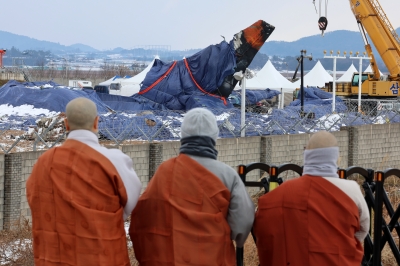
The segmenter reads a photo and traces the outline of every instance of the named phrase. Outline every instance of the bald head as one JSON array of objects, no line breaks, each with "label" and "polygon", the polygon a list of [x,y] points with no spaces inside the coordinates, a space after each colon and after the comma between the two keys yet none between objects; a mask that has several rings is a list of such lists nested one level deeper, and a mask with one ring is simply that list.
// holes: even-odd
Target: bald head
[{"label": "bald head", "polygon": [[334,135],[329,132],[325,131],[319,131],[311,136],[306,147],[307,150],[322,148],[334,147],[338,147],[338,144],[336,139]]},{"label": "bald head", "polygon": [[94,102],[86,98],[76,98],[68,103],[66,107],[66,113],[67,119],[66,126],[69,131],[81,129],[90,130],[92,131],[97,130],[97,110],[96,106]]}]

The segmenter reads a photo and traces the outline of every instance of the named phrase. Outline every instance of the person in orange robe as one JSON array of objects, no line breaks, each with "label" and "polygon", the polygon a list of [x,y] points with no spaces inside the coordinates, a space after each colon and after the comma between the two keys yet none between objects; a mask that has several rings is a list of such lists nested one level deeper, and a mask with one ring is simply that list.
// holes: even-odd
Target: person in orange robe
[{"label": "person in orange robe", "polygon": [[141,189],[141,183],[134,170],[132,160],[118,149],[107,149],[99,145],[97,136],[98,120],[96,105],[87,98],[77,98],[67,104],[65,125],[70,134],[62,146],[48,150],[38,159],[26,184],[27,198],[31,210],[32,216],[33,248],[35,265],[83,265],[126,266],[130,265],[127,249],[126,234],[124,227],[124,220],[128,217],[138,201]]},{"label": "person in orange robe", "polygon": [[330,132],[322,131],[312,135],[304,152],[304,161],[303,176],[285,182],[277,188],[259,198],[254,227],[257,248],[261,266],[267,265],[282,266],[341,266],[360,265],[363,257],[363,248],[361,244],[369,231],[369,211],[358,184],[354,181],[339,179],[337,173],[337,163],[339,156],[339,150],[336,139]]},{"label": "person in orange robe", "polygon": [[236,265],[235,251],[232,240],[236,242],[237,247],[242,247],[251,229],[254,218],[254,206],[239,176],[233,168],[217,160],[217,152],[215,145],[219,132],[215,117],[209,110],[201,108],[195,108],[186,113],[181,128],[181,146],[179,155],[161,164],[156,172],[132,213],[129,232],[133,245],[136,258],[142,266],[165,265]]}]

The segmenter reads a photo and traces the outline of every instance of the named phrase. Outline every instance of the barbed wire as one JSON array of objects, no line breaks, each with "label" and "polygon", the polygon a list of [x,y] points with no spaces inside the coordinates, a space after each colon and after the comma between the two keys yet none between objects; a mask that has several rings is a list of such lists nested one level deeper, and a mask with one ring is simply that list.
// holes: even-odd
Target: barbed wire
[{"label": "barbed wire", "polygon": [[[306,133],[311,133],[322,130],[331,131],[338,131],[342,127],[377,124],[400,123],[400,101],[384,101],[363,100],[359,109],[357,100],[347,100],[340,103],[333,113],[331,104],[317,105],[306,104],[303,109],[299,106],[290,106],[280,109],[274,107],[250,106],[246,108],[245,122],[242,127],[240,108],[226,109],[211,109],[216,118],[220,133],[219,138],[236,138],[241,136],[241,132],[245,130],[245,136],[256,136],[279,135]],[[180,140],[180,129],[185,113],[184,111],[159,110],[151,110],[147,111],[138,111],[116,112],[104,114],[100,114],[99,125],[99,141],[110,145],[123,145],[134,141],[147,142]],[[46,149],[59,145],[66,139],[67,133],[63,123],[64,113],[53,117],[39,116],[0,116],[0,153],[6,153],[25,151],[34,151]]]}]

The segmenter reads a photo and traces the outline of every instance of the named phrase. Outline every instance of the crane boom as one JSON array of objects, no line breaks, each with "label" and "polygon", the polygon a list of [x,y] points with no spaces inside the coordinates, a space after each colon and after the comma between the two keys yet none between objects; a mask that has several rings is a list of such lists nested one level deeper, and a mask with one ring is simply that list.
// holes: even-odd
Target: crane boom
[{"label": "crane boom", "polygon": [[[349,0],[351,9],[359,25],[364,28],[381,57],[389,72],[389,80],[396,81],[400,80],[400,39],[387,17],[381,6],[377,0]],[[379,78],[379,71],[376,64],[375,59],[372,59],[371,64],[375,73],[375,77]],[[373,54],[366,37],[364,37],[367,52],[373,58]]]}]

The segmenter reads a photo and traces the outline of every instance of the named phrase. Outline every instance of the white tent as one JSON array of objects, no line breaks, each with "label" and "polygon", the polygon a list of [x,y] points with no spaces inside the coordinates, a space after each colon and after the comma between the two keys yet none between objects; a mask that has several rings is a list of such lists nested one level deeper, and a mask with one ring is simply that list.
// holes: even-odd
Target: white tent
[{"label": "white tent", "polygon": [[149,72],[153,65],[156,59],[160,59],[159,58],[157,55],[148,66],[141,72],[133,77],[130,78],[125,80],[124,82],[129,83],[139,84],[143,81],[146,76],[147,73]]},{"label": "white tent", "polygon": [[348,82],[352,81],[353,74],[358,71],[352,63],[351,65],[345,73],[338,79],[337,80],[337,81],[342,82]]},{"label": "white tent", "polygon": [[[333,81],[333,77],[326,71],[320,62],[319,60],[317,63],[304,77],[303,83],[304,87],[311,86],[313,86],[324,87],[327,82]],[[300,79],[294,83],[296,87],[296,88],[300,88],[301,84],[301,79]]]},{"label": "white tent", "polygon": [[281,89],[285,92],[292,92],[296,88],[294,84],[281,75],[275,68],[269,59],[262,69],[258,72],[254,78],[246,80],[246,89],[261,89],[263,90],[267,88],[272,89]]},{"label": "white tent", "polygon": [[160,59],[159,58],[157,55],[148,66],[142,71],[138,74],[133,77],[124,79],[120,79],[115,82],[120,83],[119,90],[110,90],[110,94],[115,94],[123,96],[131,96],[136,93],[140,92],[140,85],[145,78],[148,72],[149,72],[153,65],[156,59]]},{"label": "white tent", "polygon": [[120,81],[119,80],[122,78],[119,76],[115,76],[111,78],[110,79],[100,83],[98,84],[104,86],[108,86],[112,83],[116,83]]},{"label": "white tent", "polygon": [[[373,71],[371,65],[370,65],[363,71],[366,73],[373,73]],[[381,71],[379,69],[380,75],[383,75]]]}]

